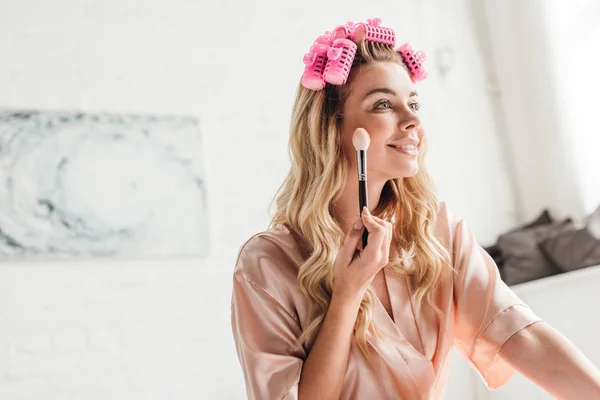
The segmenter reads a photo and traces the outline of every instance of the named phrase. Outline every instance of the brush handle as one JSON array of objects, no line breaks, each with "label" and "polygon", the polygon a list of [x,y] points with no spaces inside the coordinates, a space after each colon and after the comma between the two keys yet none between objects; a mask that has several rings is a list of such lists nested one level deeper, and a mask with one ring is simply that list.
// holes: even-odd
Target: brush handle
[{"label": "brush handle", "polygon": [[[367,184],[367,177],[366,170],[367,172],[366,150],[357,150],[357,160],[359,184],[359,214],[362,218],[363,207],[368,207]],[[362,235],[362,241],[363,249],[367,246],[368,232],[366,228],[365,228]]]},{"label": "brush handle", "polygon": [[[359,180],[359,198],[360,214],[362,219],[363,206],[368,206],[367,201],[367,180]],[[365,226],[362,236],[362,244],[363,250],[367,246],[368,232]]]}]

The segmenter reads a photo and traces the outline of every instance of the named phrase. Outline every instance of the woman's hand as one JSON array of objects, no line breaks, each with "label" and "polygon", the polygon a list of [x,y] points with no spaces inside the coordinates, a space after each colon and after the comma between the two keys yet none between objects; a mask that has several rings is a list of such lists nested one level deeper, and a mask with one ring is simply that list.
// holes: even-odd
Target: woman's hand
[{"label": "woman's hand", "polygon": [[[332,297],[324,319],[309,353],[303,365],[300,380],[298,384],[298,399],[338,399],[341,393],[348,363],[354,328],[364,294],[374,277],[389,261],[389,248],[391,243],[392,229],[391,224],[373,216],[365,209],[362,213],[357,229],[351,228],[344,240],[333,266],[333,280]],[[357,245],[361,240],[364,226],[369,232],[367,247],[355,256]]]},{"label": "woman's hand", "polygon": [[[362,298],[367,289],[376,275],[389,261],[389,253],[392,237],[392,224],[372,215],[364,206],[361,217],[347,234],[336,258],[333,269],[333,297],[343,297]],[[367,246],[355,255],[357,247],[361,240],[363,229],[367,229],[369,233]]]}]

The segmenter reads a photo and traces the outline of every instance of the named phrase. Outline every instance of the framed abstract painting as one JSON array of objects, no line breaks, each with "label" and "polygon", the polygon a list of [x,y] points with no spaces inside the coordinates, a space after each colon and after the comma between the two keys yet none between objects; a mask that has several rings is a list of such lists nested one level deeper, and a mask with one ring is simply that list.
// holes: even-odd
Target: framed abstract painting
[{"label": "framed abstract painting", "polygon": [[20,260],[47,260],[106,257],[115,258],[138,258],[184,256],[206,256],[208,252],[208,227],[201,138],[198,119],[190,116],[148,115],[19,110],[0,110],[0,262]]}]

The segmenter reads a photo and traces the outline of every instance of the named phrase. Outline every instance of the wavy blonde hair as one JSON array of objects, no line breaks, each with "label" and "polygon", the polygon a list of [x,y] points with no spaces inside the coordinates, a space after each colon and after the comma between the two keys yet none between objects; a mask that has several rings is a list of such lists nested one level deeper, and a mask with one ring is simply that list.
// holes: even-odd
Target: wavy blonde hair
[{"label": "wavy blonde hair", "polygon": [[[298,342],[303,343],[318,329],[323,321],[331,299],[333,276],[333,265],[345,235],[334,219],[332,213],[335,201],[344,188],[348,166],[342,150],[340,133],[341,111],[350,90],[352,76],[362,65],[385,61],[398,62],[406,68],[399,54],[390,46],[361,41],[359,45],[348,82],[341,86],[327,84],[324,90],[316,91],[309,90],[299,85],[293,109],[289,146],[291,161],[291,169],[274,199],[275,210],[270,227],[282,223],[305,240],[310,256],[299,268],[298,285],[309,302],[308,321]],[[433,234],[438,207],[432,184],[423,162],[427,139],[423,138],[422,151],[418,157],[419,171],[414,177],[389,180],[384,186],[379,203],[373,213],[383,219],[394,221],[393,241],[390,251],[390,262],[386,267],[398,274],[411,274],[415,287],[413,298],[416,307],[420,308],[424,301],[432,306],[438,315],[442,312],[433,304],[432,295],[438,285],[443,268],[450,265],[449,253]],[[362,352],[367,354],[367,331],[380,336],[382,332],[375,326],[373,317],[376,295],[373,288],[369,287],[361,303],[355,326],[355,338]],[[406,258],[412,258],[413,263],[409,271],[405,266],[400,249],[404,249]]]}]

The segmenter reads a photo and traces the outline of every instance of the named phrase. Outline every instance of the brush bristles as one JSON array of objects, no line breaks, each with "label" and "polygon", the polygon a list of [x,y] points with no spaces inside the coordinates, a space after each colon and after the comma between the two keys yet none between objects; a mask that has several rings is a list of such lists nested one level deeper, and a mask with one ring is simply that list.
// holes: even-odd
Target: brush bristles
[{"label": "brush bristles", "polygon": [[363,128],[358,128],[354,131],[352,141],[354,146],[357,151],[363,150],[367,150],[370,144],[370,139],[369,135],[365,129]]}]

